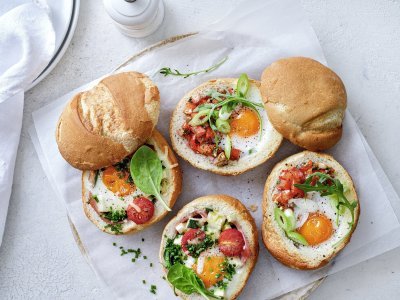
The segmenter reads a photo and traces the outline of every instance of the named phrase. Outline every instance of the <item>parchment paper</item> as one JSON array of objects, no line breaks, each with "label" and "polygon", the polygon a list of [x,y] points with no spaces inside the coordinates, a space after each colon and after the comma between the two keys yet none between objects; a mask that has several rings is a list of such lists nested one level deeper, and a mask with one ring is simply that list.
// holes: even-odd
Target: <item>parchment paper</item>
[{"label": "parchment paper", "polygon": [[[183,191],[172,212],[163,220],[154,226],[132,236],[113,236],[100,232],[84,215],[81,202],[80,172],[69,166],[59,154],[54,137],[56,123],[63,108],[72,95],[96,83],[92,82],[64,96],[33,113],[34,127],[31,131],[33,141],[46,174],[54,189],[64,204],[86,250],[91,266],[115,297],[123,299],[172,299],[176,296],[163,278],[163,272],[158,260],[159,243],[164,226],[183,205],[200,196],[213,193],[225,193],[240,199],[246,206],[257,205],[259,209],[253,214],[260,229],[262,216],[261,208],[262,192],[266,178],[274,165],[281,159],[302,150],[285,141],[274,158],[253,170],[237,177],[223,177],[199,170],[180,160],[183,171]],[[203,32],[146,54],[122,69],[135,70],[148,74],[159,87],[161,96],[161,113],[157,128],[167,137],[170,115],[176,104],[185,93],[199,84],[211,78],[224,77],[236,77],[243,72],[258,80],[263,69],[278,58],[290,56],[308,56],[326,64],[320,45],[299,4],[291,0],[271,1],[247,1],[237,7],[221,21],[206,28]],[[240,298],[245,299],[269,299],[298,288],[324,276],[337,272],[396,247],[400,245],[399,199],[349,112],[345,117],[343,138],[330,152],[349,172],[353,178],[358,191],[361,207],[361,214],[358,226],[349,245],[339,254],[329,266],[317,271],[296,271],[283,266],[271,257],[260,240],[260,255],[255,269]],[[228,61],[214,72],[184,79],[162,76],[156,72],[166,66],[184,71],[203,69],[229,55]],[[130,255],[121,256],[118,247],[112,246],[114,242],[126,248],[140,248],[147,259],[141,258],[132,264]],[[150,284],[157,284],[157,295],[150,294]]]}]

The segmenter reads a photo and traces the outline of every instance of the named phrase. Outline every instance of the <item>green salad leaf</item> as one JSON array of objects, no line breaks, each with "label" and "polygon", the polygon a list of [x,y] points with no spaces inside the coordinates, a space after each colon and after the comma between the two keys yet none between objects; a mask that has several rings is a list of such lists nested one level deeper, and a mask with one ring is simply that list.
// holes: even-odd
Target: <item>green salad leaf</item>
[{"label": "green salad leaf", "polygon": [[130,164],[130,172],[133,179],[137,187],[143,192],[147,194],[155,196],[157,200],[161,202],[167,211],[171,211],[171,210],[162,198],[160,194],[161,186],[162,174],[163,170],[162,168],[162,164],[155,151],[144,145],[137,150],[132,157]]},{"label": "green salad leaf", "polygon": [[205,299],[209,300],[211,298],[220,299],[211,292],[205,288],[204,284],[201,280],[196,274],[193,270],[183,265],[183,264],[178,263],[169,268],[167,276],[168,281],[177,289],[188,295],[195,293],[202,295]]}]

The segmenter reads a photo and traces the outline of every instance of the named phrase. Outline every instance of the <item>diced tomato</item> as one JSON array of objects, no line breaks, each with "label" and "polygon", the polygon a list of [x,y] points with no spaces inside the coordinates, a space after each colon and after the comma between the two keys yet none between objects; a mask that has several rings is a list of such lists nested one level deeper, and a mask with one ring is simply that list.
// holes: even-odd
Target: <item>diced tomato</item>
[{"label": "diced tomato", "polygon": [[181,245],[183,251],[188,254],[187,246],[189,243],[196,244],[204,240],[206,236],[205,232],[200,229],[189,229],[183,236],[182,238]]},{"label": "diced tomato", "polygon": [[215,136],[215,134],[213,130],[209,127],[207,127],[206,130],[206,134],[205,136],[206,140],[210,141],[214,141],[213,140]]},{"label": "diced tomato", "polygon": [[196,136],[193,134],[188,137],[189,145],[192,150],[196,152],[198,151],[198,147],[199,145],[196,139]]},{"label": "diced tomato", "polygon": [[189,113],[189,112],[191,113],[197,106],[197,104],[191,102],[187,102],[186,105],[186,109],[185,111]]},{"label": "diced tomato", "polygon": [[233,148],[231,150],[230,160],[238,160],[240,157],[241,151],[239,149]]},{"label": "diced tomato", "polygon": [[148,199],[144,197],[140,197],[133,200],[133,204],[130,204],[127,209],[127,215],[128,219],[136,223],[137,224],[143,224],[147,222],[153,217],[154,213],[154,204]]},{"label": "diced tomato", "polygon": [[233,256],[239,256],[244,248],[245,242],[242,234],[239,230],[235,229],[229,229],[222,231],[218,240],[218,242],[219,248],[224,255],[232,257]]},{"label": "diced tomato", "polygon": [[195,135],[197,140],[198,139],[202,137],[206,134],[206,129],[201,126],[194,126],[196,127],[192,127],[192,131]]},{"label": "diced tomato", "polygon": [[287,206],[289,200],[292,199],[292,194],[290,190],[284,190],[284,191],[277,193],[273,195],[273,201],[278,203],[282,205],[283,206]]},{"label": "diced tomato", "polygon": [[208,96],[204,96],[202,97],[201,97],[198,103],[198,105],[200,105],[208,102],[208,100],[212,97]]},{"label": "diced tomato", "polygon": [[210,144],[200,144],[197,149],[198,154],[199,153],[207,156],[211,156],[213,153],[215,146]]},{"label": "diced tomato", "polygon": [[313,164],[311,160],[309,160],[305,165],[299,168],[299,169],[305,176],[306,177],[311,174],[313,173]]}]

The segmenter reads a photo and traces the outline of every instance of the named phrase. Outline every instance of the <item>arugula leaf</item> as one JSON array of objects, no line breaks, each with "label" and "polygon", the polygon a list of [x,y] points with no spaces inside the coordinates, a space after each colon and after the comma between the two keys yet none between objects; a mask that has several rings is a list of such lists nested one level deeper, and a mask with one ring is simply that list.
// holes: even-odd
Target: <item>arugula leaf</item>
[{"label": "arugula leaf", "polygon": [[217,69],[228,60],[228,56],[227,56],[222,59],[222,60],[206,69],[203,70],[186,73],[181,73],[179,70],[175,69],[172,70],[170,67],[164,67],[159,70],[159,73],[163,74],[165,76],[171,75],[173,76],[177,76],[185,78],[187,78],[193,75],[197,75],[201,73],[208,73],[213,71]]},{"label": "arugula leaf", "polygon": [[215,296],[215,295],[205,288],[204,284],[201,280],[195,273],[193,270],[179,263],[177,263],[170,268],[168,272],[167,277],[168,281],[177,289],[188,295],[195,293],[199,293],[201,295],[208,300],[211,298],[222,299]]},{"label": "arugula leaf", "polygon": [[154,195],[163,205],[167,211],[171,211],[171,210],[166,203],[162,198],[160,194],[162,175],[162,164],[155,151],[151,150],[149,147],[144,145],[137,150],[132,157],[130,164],[130,172],[133,179],[137,187],[143,192],[147,194]]},{"label": "arugula leaf", "polygon": [[[320,193],[321,196],[331,196],[335,199],[336,207],[338,212],[337,216],[339,216],[339,213],[342,208],[343,207],[347,208],[351,214],[352,220],[349,224],[351,230],[354,225],[354,211],[358,204],[357,201],[349,201],[344,194],[344,188],[342,183],[337,179],[332,177],[327,174],[319,172],[315,172],[307,177],[306,181],[302,184],[293,184],[298,188],[306,192],[316,191]],[[315,185],[310,185],[314,177],[319,178]]]}]

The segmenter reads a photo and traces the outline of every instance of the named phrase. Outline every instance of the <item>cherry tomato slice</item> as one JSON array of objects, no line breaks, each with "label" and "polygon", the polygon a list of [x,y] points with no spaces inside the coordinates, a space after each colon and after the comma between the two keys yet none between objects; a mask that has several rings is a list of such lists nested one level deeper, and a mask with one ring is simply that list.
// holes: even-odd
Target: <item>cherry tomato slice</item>
[{"label": "cherry tomato slice", "polygon": [[183,235],[181,243],[182,250],[186,253],[188,253],[187,246],[190,241],[196,242],[195,241],[196,239],[200,242],[204,240],[206,236],[205,232],[200,229],[190,229]]},{"label": "cherry tomato slice", "polygon": [[230,257],[235,256],[239,256],[243,250],[245,243],[242,233],[239,230],[235,229],[228,229],[221,232],[218,242],[219,248],[223,254]]},{"label": "cherry tomato slice", "polygon": [[128,219],[136,223],[137,224],[143,224],[147,222],[151,219],[154,214],[154,204],[148,199],[144,197],[140,197],[133,200],[133,205],[131,204],[128,206],[127,211],[127,215]]}]

